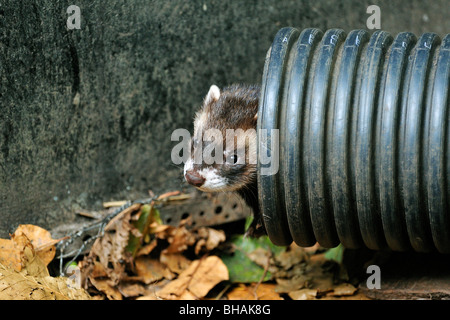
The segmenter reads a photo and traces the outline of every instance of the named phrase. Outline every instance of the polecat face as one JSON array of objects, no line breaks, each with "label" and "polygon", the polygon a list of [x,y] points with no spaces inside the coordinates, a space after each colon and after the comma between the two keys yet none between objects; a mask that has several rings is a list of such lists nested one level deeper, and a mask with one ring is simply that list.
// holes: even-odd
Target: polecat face
[{"label": "polecat face", "polygon": [[212,85],[205,99],[202,107],[196,114],[194,122],[194,135],[191,142],[191,154],[184,167],[184,175],[187,182],[199,189],[206,192],[227,191],[236,191],[246,187],[256,179],[256,145],[257,141],[256,132],[259,91],[259,87],[254,86],[234,85],[226,88],[221,92],[217,86]]}]

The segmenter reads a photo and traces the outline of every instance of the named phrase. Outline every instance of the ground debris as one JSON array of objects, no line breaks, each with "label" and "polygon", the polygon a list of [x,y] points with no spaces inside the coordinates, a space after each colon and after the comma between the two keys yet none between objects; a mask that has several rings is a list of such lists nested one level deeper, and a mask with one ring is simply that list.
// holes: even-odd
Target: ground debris
[{"label": "ground debris", "polygon": [[[66,264],[64,270],[69,277],[51,278],[46,267],[55,257],[55,244],[61,240],[52,239],[49,232],[39,227],[28,225],[20,226],[10,239],[0,239],[0,298],[35,299],[98,299],[119,300],[128,299],[151,300],[227,299],[233,300],[328,299],[365,299],[352,284],[348,283],[339,261],[342,253],[339,248],[328,251],[317,245],[309,248],[302,248],[294,244],[287,247],[279,247],[272,244],[267,236],[256,239],[239,235],[228,235],[223,230],[207,227],[189,227],[189,218],[182,221],[178,227],[163,224],[156,202],[135,203],[119,201],[105,204],[111,210],[116,205],[122,205],[105,224],[96,223],[101,229],[89,252],[76,261]],[[183,199],[183,194],[173,192],[153,199],[168,202],[171,197],[177,200]],[[26,278],[22,285],[28,285],[34,294],[26,295],[30,291],[16,285],[18,277]]]},{"label": "ground debris", "polygon": [[[54,255],[54,239],[49,239],[47,233],[41,228],[27,225],[25,226],[20,226],[12,236],[13,247],[17,254],[10,255],[8,251],[1,250],[0,277],[0,300],[87,300],[91,299],[90,295],[76,283],[73,279],[64,277],[51,277],[47,269],[48,262],[43,260],[48,260],[48,249],[53,248]],[[36,235],[35,231],[40,235],[46,235],[39,242],[36,238],[32,243],[25,234],[32,238]],[[37,250],[44,247],[47,251]],[[35,244],[38,249],[35,249]]]},{"label": "ground debris", "polygon": [[89,291],[104,298],[120,300],[126,298],[155,299],[201,299],[217,284],[228,279],[228,271],[221,259],[212,253],[226,238],[224,231],[204,227],[187,229],[188,220],[183,221],[179,227],[163,225],[159,216],[159,212],[153,204],[137,204],[116,216],[106,227],[104,236],[96,240],[90,251],[79,264],[84,286]]}]

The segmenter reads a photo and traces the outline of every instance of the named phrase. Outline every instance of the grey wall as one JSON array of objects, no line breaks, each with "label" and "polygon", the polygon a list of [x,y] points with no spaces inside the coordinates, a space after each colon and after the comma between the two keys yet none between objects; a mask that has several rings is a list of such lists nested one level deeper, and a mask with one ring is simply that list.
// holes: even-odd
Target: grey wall
[{"label": "grey wall", "polygon": [[[66,1],[44,0],[0,0],[0,236],[4,237],[20,223],[33,223],[49,228],[74,221],[78,209],[94,210],[99,208],[102,201],[125,198],[132,199],[146,195],[148,189],[158,192],[180,188],[181,170],[170,162],[170,151],[174,144],[170,140],[171,131],[181,127],[191,129],[192,113],[200,104],[210,84],[225,85],[237,82],[260,83],[265,54],[276,32],[283,26],[329,28],[338,27],[347,31],[366,27],[366,7],[372,3],[381,6],[382,29],[395,34],[401,31],[412,31],[418,35],[428,30],[442,35],[450,31],[449,0],[421,1],[359,1],[355,0],[325,1],[230,1],[216,0],[210,1],[76,0]],[[81,30],[66,29],[67,7],[72,4],[81,7]]]}]

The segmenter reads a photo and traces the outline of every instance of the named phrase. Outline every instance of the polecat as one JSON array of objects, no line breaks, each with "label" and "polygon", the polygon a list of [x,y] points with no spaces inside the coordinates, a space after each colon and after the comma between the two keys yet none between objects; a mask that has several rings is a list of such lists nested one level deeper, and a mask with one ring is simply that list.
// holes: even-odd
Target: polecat
[{"label": "polecat", "polygon": [[[252,209],[254,214],[254,219],[246,234],[250,236],[257,237],[265,233],[264,225],[261,223],[257,189],[257,171],[256,166],[257,138],[256,133],[258,105],[260,91],[260,87],[255,85],[250,86],[241,84],[228,86],[221,91],[215,84],[211,86],[200,109],[196,114],[194,121],[194,134],[191,145],[191,154],[184,167],[184,177],[188,183],[205,192],[213,192],[228,191],[237,192]],[[207,148],[213,151],[209,159],[202,157],[199,162],[195,155],[201,154]],[[223,151],[222,155],[214,154],[218,150]],[[239,134],[245,138],[240,140]],[[233,136],[229,135],[230,132],[235,134]],[[234,141],[230,143],[230,137]]]}]

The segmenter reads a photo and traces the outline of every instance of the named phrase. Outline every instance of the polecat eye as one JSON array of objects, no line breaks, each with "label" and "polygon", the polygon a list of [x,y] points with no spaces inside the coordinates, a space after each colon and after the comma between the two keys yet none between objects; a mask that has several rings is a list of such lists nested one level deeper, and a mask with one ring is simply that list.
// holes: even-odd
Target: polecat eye
[{"label": "polecat eye", "polygon": [[235,154],[233,154],[229,156],[228,157],[226,160],[227,163],[232,164],[236,164],[238,160],[238,156]]}]

